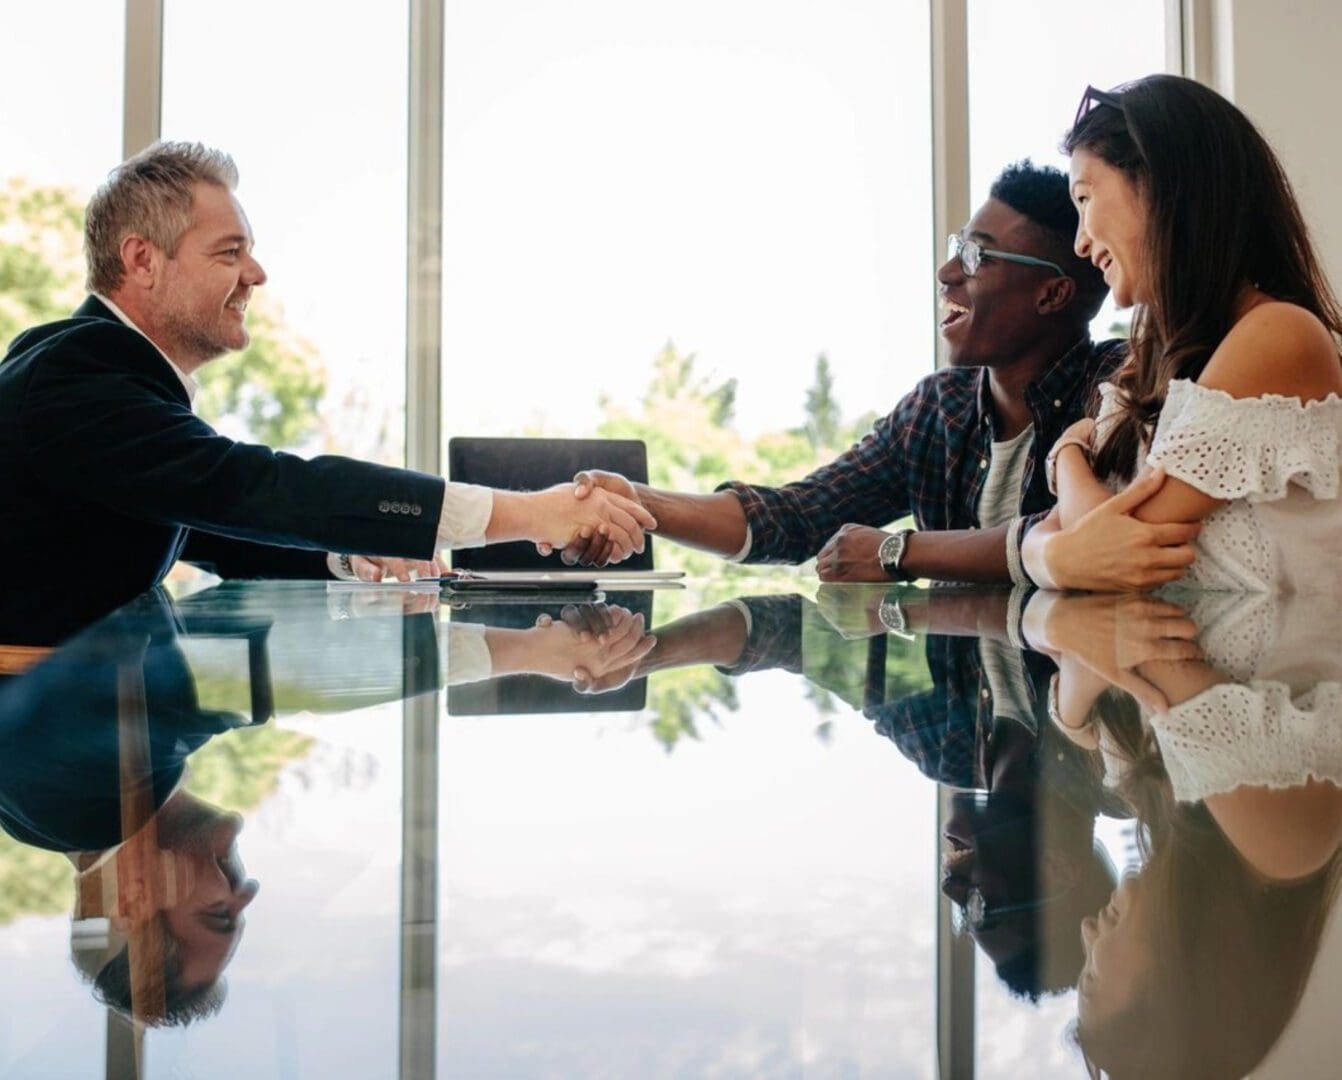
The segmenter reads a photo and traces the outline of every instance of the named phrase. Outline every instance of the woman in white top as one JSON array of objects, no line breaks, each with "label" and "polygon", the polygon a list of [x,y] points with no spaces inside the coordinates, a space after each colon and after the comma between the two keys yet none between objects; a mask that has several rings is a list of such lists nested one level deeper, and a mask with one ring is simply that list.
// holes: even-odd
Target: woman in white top
[{"label": "woman in white top", "polygon": [[[1099,416],[1069,428],[1049,456],[1060,502],[1056,512],[1026,539],[1025,564],[1039,583],[1063,588],[1081,585],[1056,541],[1061,530],[1076,530],[1120,489],[1137,480],[1127,506],[1137,520],[1171,527],[1170,548],[1153,548],[1148,587],[1175,580],[1210,588],[1291,591],[1342,585],[1342,503],[1339,496],[1339,446],[1342,442],[1342,372],[1338,348],[1342,313],[1319,262],[1287,179],[1267,142],[1234,105],[1192,80],[1163,75],[1144,78],[1110,94],[1088,89],[1062,149],[1070,154],[1072,195],[1080,214],[1075,249],[1101,269],[1119,307],[1135,306],[1129,359],[1103,394]],[[1176,523],[1203,523],[1191,555],[1173,535]]]},{"label": "woman in white top", "polygon": [[1185,607],[1154,596],[1081,596],[1039,591],[1028,603],[1021,626],[1029,642],[1057,659],[1061,671],[1049,693],[1049,715],[1065,735],[1102,758],[1105,782],[1133,809],[1141,866],[1081,928],[1086,959],[1078,984],[1078,1021],[1073,1032],[1094,1077],[1242,1077],[1256,1072],[1296,1013],[1311,977],[1342,877],[1342,662],[1335,645],[1342,633],[1342,611],[1331,597],[1188,593]]}]

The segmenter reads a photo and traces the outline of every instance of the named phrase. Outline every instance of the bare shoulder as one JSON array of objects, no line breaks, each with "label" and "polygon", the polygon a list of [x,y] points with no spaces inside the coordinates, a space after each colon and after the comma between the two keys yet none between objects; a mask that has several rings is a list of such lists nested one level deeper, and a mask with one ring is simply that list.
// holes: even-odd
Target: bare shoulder
[{"label": "bare shoulder", "polygon": [[1308,400],[1326,397],[1331,392],[1342,393],[1342,358],[1332,334],[1314,314],[1295,304],[1269,300],[1251,309],[1234,325],[1214,353],[1198,382],[1202,385],[1222,390],[1238,398],[1276,394]]}]

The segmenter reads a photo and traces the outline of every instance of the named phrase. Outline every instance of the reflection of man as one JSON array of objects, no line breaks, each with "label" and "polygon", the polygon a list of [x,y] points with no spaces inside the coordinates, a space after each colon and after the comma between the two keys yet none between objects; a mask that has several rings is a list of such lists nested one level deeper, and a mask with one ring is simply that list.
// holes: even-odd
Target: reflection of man
[{"label": "reflection of man", "polygon": [[1045,719],[1047,682],[1054,668],[1047,658],[1013,644],[1024,592],[905,592],[902,615],[908,628],[925,632],[926,677],[919,688],[882,702],[889,673],[871,666],[866,636],[885,632],[866,623],[873,590],[855,586],[822,586],[822,613],[848,614],[836,607],[835,593],[853,598],[856,610],[840,622],[861,627],[859,642],[820,630],[812,603],[798,596],[748,597],[730,601],[657,629],[657,643],[637,673],[692,663],[715,663],[732,676],[782,667],[853,700],[855,690],[866,689],[864,713],[928,779],[962,790],[944,830],[943,891],[961,908],[967,927],[1013,993],[1032,998],[1073,985],[1082,964],[1079,925],[1105,903],[1113,886],[1113,868],[1093,837],[1097,810],[1111,807],[1090,757],[1059,735]]},{"label": "reflection of man", "polygon": [[[776,488],[730,482],[709,496],[667,492],[599,471],[587,474],[601,488],[640,499],[657,518],[659,534],[738,561],[798,563],[816,555],[821,578],[846,581],[928,578],[968,581],[1025,581],[1019,559],[1022,529],[1053,504],[1044,478],[1043,455],[1069,423],[1083,415],[1095,384],[1112,370],[1122,354],[1120,342],[1092,344],[1087,329],[1107,290],[1100,273],[1071,250],[1078,219],[1062,173],[1025,162],[1007,168],[995,181],[989,198],[952,242],[952,253],[937,273],[945,316],[940,330],[950,350],[950,367],[925,378],[862,442],[804,479]],[[600,562],[607,555],[602,544],[571,546],[565,559]],[[919,531],[885,532],[879,527],[911,513]],[[1140,552],[1122,557],[1138,562]]]},{"label": "reflection of man", "polygon": [[652,519],[640,506],[606,493],[592,504],[576,499],[569,484],[534,493],[501,492],[328,455],[308,460],[224,438],[192,412],[196,371],[213,358],[247,346],[246,306],[267,277],[254,256],[250,224],[233,194],[238,172],[228,155],[194,144],[166,143],[152,147],[116,168],[88,206],[85,241],[91,293],[72,318],[31,329],[16,339],[0,370],[0,559],[13,575],[40,555],[43,565],[81,567],[91,549],[124,599],[159,581],[178,557],[210,563],[226,576],[301,577],[407,575],[413,569],[428,571],[437,550],[519,538],[564,544],[584,529],[612,540],[620,556],[640,547]]},{"label": "reflection of man", "polygon": [[125,842],[106,852],[70,853],[77,872],[71,946],[74,962],[103,1003],[145,1023],[175,1025],[211,1015],[222,1005],[227,988],[221,977],[240,941],[245,923],[243,911],[257,895],[257,881],[247,878],[235,841],[243,821],[179,789],[147,824]]},{"label": "reflection of man", "polygon": [[21,843],[66,854],[76,870],[76,896],[71,945],[76,964],[106,1003],[148,1024],[183,1023],[217,1009],[225,994],[219,979],[241,938],[243,911],[257,893],[256,883],[247,879],[235,843],[242,820],[196,798],[182,788],[189,756],[215,736],[247,722],[241,715],[201,708],[194,680],[178,644],[178,615],[162,591],[153,589],[102,622],[100,632],[78,639],[21,679],[0,688],[0,826]]}]

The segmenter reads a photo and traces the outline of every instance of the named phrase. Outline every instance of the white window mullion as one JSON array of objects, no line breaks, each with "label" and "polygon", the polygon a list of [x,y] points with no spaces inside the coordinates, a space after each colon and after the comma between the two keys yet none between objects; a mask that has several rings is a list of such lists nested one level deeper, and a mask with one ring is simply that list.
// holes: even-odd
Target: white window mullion
[{"label": "white window mullion", "polygon": [[128,158],[157,140],[161,130],[163,20],[163,0],[126,0],[126,20],[122,150],[123,158]]}]

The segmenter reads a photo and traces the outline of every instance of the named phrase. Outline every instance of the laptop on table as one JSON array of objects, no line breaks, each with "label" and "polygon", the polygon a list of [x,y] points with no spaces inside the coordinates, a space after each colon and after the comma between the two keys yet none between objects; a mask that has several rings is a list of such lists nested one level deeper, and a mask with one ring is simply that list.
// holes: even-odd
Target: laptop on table
[{"label": "laptop on table", "polygon": [[[581,469],[594,468],[620,473],[635,482],[648,482],[646,445],[640,440],[616,439],[453,437],[448,443],[448,476],[453,481],[514,490],[537,490],[570,480]],[[644,588],[661,581],[671,581],[684,576],[680,571],[654,571],[653,537],[647,536],[643,553],[636,553],[612,568],[566,567],[558,553],[543,557],[531,542],[514,542],[452,551],[452,567],[499,583],[533,581],[542,584],[567,576],[596,580],[603,587],[632,583]]]}]

